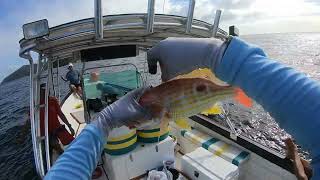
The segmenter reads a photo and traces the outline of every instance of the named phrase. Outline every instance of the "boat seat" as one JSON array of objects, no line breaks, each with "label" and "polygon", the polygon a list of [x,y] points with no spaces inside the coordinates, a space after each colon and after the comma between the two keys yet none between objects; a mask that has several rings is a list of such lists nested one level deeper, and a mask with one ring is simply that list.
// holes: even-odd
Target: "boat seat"
[{"label": "boat seat", "polygon": [[248,152],[244,151],[239,148],[232,145],[224,142],[216,138],[212,137],[209,135],[192,128],[191,130],[182,129],[180,132],[183,137],[197,145],[209,151],[215,155],[219,156],[229,162],[237,166],[241,165],[243,162],[247,161],[250,155]]}]

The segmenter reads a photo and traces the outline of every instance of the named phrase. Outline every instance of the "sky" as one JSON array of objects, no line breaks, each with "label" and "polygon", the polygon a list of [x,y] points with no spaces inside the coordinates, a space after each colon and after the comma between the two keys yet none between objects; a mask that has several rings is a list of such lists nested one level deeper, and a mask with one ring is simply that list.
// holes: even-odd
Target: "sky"
[{"label": "sky", "polygon": [[[286,32],[320,32],[320,0],[196,0],[196,2],[194,18],[213,23],[215,9],[222,9],[221,25],[220,27],[226,30],[229,25],[236,25],[240,30],[241,34],[283,33]],[[28,64],[26,60],[19,58],[18,54],[19,48],[19,41],[22,37],[22,24],[42,19],[48,19],[49,25],[51,27],[68,22],[85,18],[93,17],[94,0],[0,0],[0,81],[7,75],[15,70],[24,64]],[[103,6],[103,15],[129,13],[142,13],[147,11],[147,0],[102,0]],[[156,13],[162,13],[180,15],[187,15],[189,0],[156,0]]]}]

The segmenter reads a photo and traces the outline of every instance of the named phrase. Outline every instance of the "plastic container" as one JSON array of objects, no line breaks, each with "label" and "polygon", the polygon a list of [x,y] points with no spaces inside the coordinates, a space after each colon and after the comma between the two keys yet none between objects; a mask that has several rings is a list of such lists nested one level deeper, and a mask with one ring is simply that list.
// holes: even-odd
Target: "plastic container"
[{"label": "plastic container", "polygon": [[238,167],[227,161],[218,156],[214,155],[210,152],[201,147],[199,148],[198,148],[194,151],[183,156],[181,160],[181,168],[182,172],[186,173],[191,179],[204,180],[237,180],[239,175],[239,172]]}]

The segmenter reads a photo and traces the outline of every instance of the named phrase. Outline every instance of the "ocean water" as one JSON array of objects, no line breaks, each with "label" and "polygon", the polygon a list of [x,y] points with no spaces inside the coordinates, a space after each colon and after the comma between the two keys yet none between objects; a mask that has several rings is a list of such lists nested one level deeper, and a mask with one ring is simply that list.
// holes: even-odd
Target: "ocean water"
[{"label": "ocean water", "polygon": [[[30,132],[25,136],[21,137],[21,129],[23,125],[27,120],[29,96],[29,78],[25,77],[0,86],[0,175],[0,179],[30,179],[35,178],[35,171],[33,167],[33,155]],[[278,60],[283,63],[295,68],[313,78],[320,81],[320,33],[291,33],[289,34],[273,34],[253,35],[243,36],[242,38],[263,48],[270,57]],[[247,109],[240,106],[231,101],[226,101],[225,104],[232,120],[238,132],[268,147],[281,153],[285,153],[284,146],[282,139],[289,136],[284,130],[280,128],[273,118],[267,113],[256,103],[252,109]],[[146,65],[143,61],[145,56],[143,54],[133,62],[140,68],[146,70]],[[159,76],[148,76],[148,81],[152,84],[157,84],[159,81]],[[61,97],[66,94],[67,88],[67,84],[60,81],[62,88],[61,93]],[[300,149],[300,154],[308,158],[308,153]],[[226,126],[225,120],[221,119],[217,121]],[[98,65],[101,63],[91,63],[90,66]],[[118,61],[123,63],[123,60]]]}]

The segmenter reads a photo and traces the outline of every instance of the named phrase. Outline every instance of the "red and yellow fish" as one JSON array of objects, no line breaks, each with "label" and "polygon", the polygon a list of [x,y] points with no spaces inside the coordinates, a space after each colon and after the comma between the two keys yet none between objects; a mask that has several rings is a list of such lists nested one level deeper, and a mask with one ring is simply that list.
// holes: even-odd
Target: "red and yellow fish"
[{"label": "red and yellow fish", "polygon": [[[140,105],[150,110],[153,117],[161,119],[161,129],[166,126],[167,126],[169,119],[174,120],[186,118],[204,111],[216,104],[216,102],[229,98],[234,97],[238,97],[240,92],[238,89],[231,86],[224,86],[218,85],[209,80],[202,78],[185,78],[181,79],[177,79],[166,82],[159,85],[146,91],[141,97],[139,101]],[[242,100],[247,98],[241,97]],[[244,93],[239,95],[244,96]]]}]

